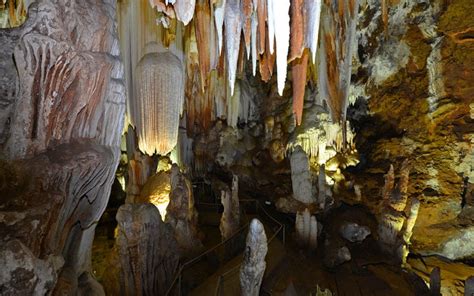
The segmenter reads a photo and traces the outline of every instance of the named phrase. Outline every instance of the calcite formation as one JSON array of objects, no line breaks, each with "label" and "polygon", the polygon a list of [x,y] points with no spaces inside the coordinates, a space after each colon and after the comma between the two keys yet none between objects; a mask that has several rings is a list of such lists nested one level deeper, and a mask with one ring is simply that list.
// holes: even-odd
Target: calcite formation
[{"label": "calcite formation", "polygon": [[318,240],[318,224],[315,216],[311,214],[307,208],[302,212],[297,212],[295,225],[296,233],[296,238],[300,245],[309,249],[313,250],[317,248]]},{"label": "calcite formation", "polygon": [[198,229],[198,214],[194,206],[194,200],[191,183],[180,171],[177,165],[174,164],[171,169],[171,173],[170,177],[171,183],[170,201],[167,208],[165,222],[169,224],[173,230],[179,247],[183,254],[187,254],[199,250],[202,246]]},{"label": "calcite formation", "polygon": [[119,268],[118,270],[119,276],[116,283],[108,283],[120,285],[120,294],[125,295],[164,295],[168,289],[178,268],[179,260],[179,254],[177,251],[177,243],[173,236],[173,232],[169,225],[162,222],[159,212],[155,206],[149,203],[143,203],[139,204],[125,204],[120,207],[117,214],[118,230],[118,235],[115,248],[119,259]]},{"label": "calcite formation", "polygon": [[[25,23],[16,29],[0,30],[2,49],[0,56],[0,67],[2,74],[0,90],[2,105],[0,109],[0,152],[3,164],[2,175],[10,175],[1,190],[2,215],[19,214],[16,219],[2,226],[2,245],[7,245],[17,239],[20,247],[9,250],[20,256],[28,255],[24,258],[31,263],[27,276],[32,279],[40,268],[43,275],[37,278],[36,284],[21,286],[11,286],[11,294],[21,294],[24,287],[28,292],[67,294],[74,294],[76,289],[97,291],[97,283],[86,274],[91,272],[90,261],[91,246],[97,221],[105,209],[119,158],[120,135],[123,128],[125,105],[125,90],[123,80],[123,66],[119,59],[119,49],[115,25],[115,2],[105,0],[96,2],[93,9],[84,1],[67,0],[58,2],[39,0],[30,5],[29,16]],[[65,264],[57,264],[46,258],[56,258]]]},{"label": "calcite formation", "polygon": [[246,241],[246,249],[245,249],[243,261],[240,268],[240,283],[241,295],[252,296],[256,296],[260,294],[260,288],[266,267],[266,263],[265,259],[268,250],[267,239],[263,225],[258,219],[253,219],[250,224],[250,226]]},{"label": "calcite formation", "polygon": [[292,153],[290,158],[291,166],[291,175],[293,191],[293,197],[297,200],[309,204],[314,202],[315,200],[313,193],[312,179],[311,174],[309,161],[308,157],[301,147],[297,147]]},{"label": "calcite formation", "polygon": [[159,53],[148,53],[142,57],[137,66],[134,84],[136,88],[136,95],[132,97],[130,105],[131,109],[131,119],[132,125],[136,127],[136,131],[138,139],[138,146],[141,151],[151,156],[155,153],[162,155],[168,154],[177,144],[178,134],[179,118],[183,109],[184,91],[184,72],[182,64],[179,58],[170,52],[163,52]]},{"label": "calcite formation", "polygon": [[[407,193],[409,181],[409,172],[410,170],[407,159],[402,164],[400,171],[400,175],[397,187],[395,187],[395,178],[393,165],[391,165],[389,170],[385,177],[385,184],[383,190],[383,203],[381,212],[379,216],[379,223],[378,232],[380,245],[385,251],[397,256],[398,260],[404,264],[407,256],[413,229],[418,215],[419,207],[419,201],[414,197],[408,204],[408,197]],[[408,214],[408,219],[405,215],[406,211]]]},{"label": "calcite formation", "polygon": [[234,175],[232,182],[232,188],[230,193],[228,190],[221,190],[221,202],[224,208],[221,219],[219,228],[222,236],[223,240],[230,238],[238,229],[240,225],[240,211],[238,191],[238,176]]}]

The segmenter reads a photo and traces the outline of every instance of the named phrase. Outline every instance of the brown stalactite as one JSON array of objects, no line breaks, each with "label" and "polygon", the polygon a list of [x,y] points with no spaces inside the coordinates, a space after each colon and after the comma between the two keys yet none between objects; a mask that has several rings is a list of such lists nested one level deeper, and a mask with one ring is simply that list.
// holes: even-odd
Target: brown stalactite
[{"label": "brown stalactite", "polygon": [[304,12],[305,8],[304,4],[304,0],[295,0],[291,2],[291,11],[290,44],[290,53],[288,57],[288,62],[291,62],[297,58],[301,58],[304,49],[305,31],[304,29],[306,20],[304,17],[305,13]]},{"label": "brown stalactite", "polygon": [[293,62],[292,71],[293,79],[292,77],[293,101],[293,113],[295,114],[296,124],[299,125],[302,123],[302,117],[304,101],[304,97],[306,84],[308,61],[309,54],[308,50],[304,50],[301,58],[296,60]]}]

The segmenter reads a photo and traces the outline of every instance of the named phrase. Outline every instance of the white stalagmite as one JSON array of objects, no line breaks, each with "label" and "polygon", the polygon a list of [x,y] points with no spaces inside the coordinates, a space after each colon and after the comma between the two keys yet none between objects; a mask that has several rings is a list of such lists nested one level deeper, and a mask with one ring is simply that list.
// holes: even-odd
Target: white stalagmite
[{"label": "white stalagmite", "polygon": [[317,221],[315,216],[311,216],[310,223],[309,245],[309,248],[313,250],[317,248],[317,238],[318,232]]},{"label": "white stalagmite", "polygon": [[315,216],[310,213],[308,207],[302,212],[298,211],[296,215],[295,227],[296,233],[296,238],[298,242],[302,247],[306,247],[312,250],[316,249],[317,247],[318,226],[317,221]]},{"label": "white stalagmite", "polygon": [[159,154],[164,155],[168,153],[173,149],[177,142],[180,112],[182,112],[184,96],[184,76],[182,64],[178,57],[169,52],[145,54],[137,66],[135,80],[136,92],[136,96],[132,98],[131,104],[131,119],[132,123],[136,128],[139,149],[148,155],[152,155],[156,152]]},{"label": "white stalagmite", "polygon": [[225,20],[224,18],[225,26],[226,54],[228,77],[231,94],[232,96],[234,93],[234,89],[240,45],[241,37],[242,25],[242,21],[240,0],[227,0],[225,8]]},{"label": "white stalagmite", "polygon": [[[276,41],[276,56],[277,74],[277,78],[278,92],[280,96],[282,95],[284,90],[287,73],[287,60],[289,48],[290,34],[290,15],[289,17],[290,1],[288,0],[273,0],[271,9],[273,10],[274,32],[275,37]],[[274,39],[271,34],[270,33],[270,38]],[[270,10],[270,6],[268,9]]]},{"label": "white stalagmite", "polygon": [[306,246],[309,243],[311,230],[311,215],[308,208],[307,207],[303,213],[303,222],[304,224],[303,241]]},{"label": "white stalagmite", "polygon": [[293,192],[293,198],[301,202],[308,204],[312,203],[315,201],[313,197],[312,190],[312,183],[309,160],[307,155],[303,149],[299,146],[297,146],[292,153],[290,158],[291,172],[291,176]]},{"label": "white stalagmite", "polygon": [[316,55],[318,43],[319,34],[319,30],[321,11],[321,0],[306,0],[306,7],[308,18],[307,26],[306,45],[311,50],[313,63],[316,63]]},{"label": "white stalagmite", "polygon": [[251,222],[249,232],[246,241],[246,247],[242,264],[240,268],[240,281],[241,295],[248,296],[258,296],[263,277],[266,267],[265,257],[266,257],[268,249],[267,243],[267,239],[263,225],[258,219],[253,219]]},{"label": "white stalagmite", "polygon": [[323,210],[324,210],[325,206],[326,194],[326,181],[325,166],[326,165],[322,164],[320,166],[318,178],[318,198],[319,208]]},{"label": "white stalagmite", "polygon": [[226,4],[226,0],[217,0],[214,4],[214,8],[215,26],[217,31],[218,39],[218,43],[219,55],[220,55],[222,51],[223,39],[223,29],[225,10]]}]

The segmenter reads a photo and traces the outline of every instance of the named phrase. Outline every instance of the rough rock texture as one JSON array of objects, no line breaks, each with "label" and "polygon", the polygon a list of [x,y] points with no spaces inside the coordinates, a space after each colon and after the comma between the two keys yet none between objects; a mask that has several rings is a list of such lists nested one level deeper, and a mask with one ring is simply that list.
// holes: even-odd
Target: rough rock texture
[{"label": "rough rock texture", "polygon": [[312,177],[311,174],[309,161],[308,157],[305,152],[301,147],[297,147],[292,153],[290,158],[291,164],[291,175],[293,191],[293,197],[297,200],[307,204],[315,202],[316,200],[313,195]]},{"label": "rough rock texture", "polygon": [[340,231],[341,236],[347,240],[351,242],[360,242],[364,240],[367,236],[371,234],[370,228],[366,226],[362,226],[356,223],[346,223],[341,226]]},{"label": "rough rock texture", "polygon": [[265,259],[268,249],[266,236],[263,224],[257,219],[253,219],[251,222],[249,231],[246,242],[246,249],[244,253],[243,263],[240,268],[240,281],[241,295],[250,296],[255,296],[259,295],[260,287],[266,267]]},{"label": "rough rock texture", "polygon": [[474,2],[467,0],[439,1],[399,1],[388,6],[387,35],[383,31],[383,20],[379,1],[369,1],[363,6],[358,31],[358,52],[352,88],[355,104],[348,112],[357,134],[356,143],[363,162],[359,167],[357,181],[362,187],[363,202],[377,211],[383,174],[391,163],[407,157],[412,167],[412,175],[416,176],[408,186],[408,196],[420,199],[419,216],[413,230],[411,250],[423,254],[439,254],[454,259],[473,256],[474,251],[471,203],[472,189],[473,126],[472,107],[472,89],[474,57],[473,52],[474,43],[471,35],[473,24],[472,10]]},{"label": "rough rock texture", "polygon": [[172,228],[179,247],[183,254],[199,250],[202,246],[200,239],[200,234],[198,228],[198,214],[194,206],[194,200],[192,186],[190,182],[179,169],[177,165],[174,164],[171,169],[171,185],[170,202],[167,208],[167,212],[165,220]]},{"label": "rough rock texture", "polygon": [[120,285],[119,290],[121,295],[164,295],[172,282],[175,273],[178,267],[179,259],[178,247],[171,228],[162,221],[159,213],[154,205],[147,203],[140,204],[126,204],[121,206],[117,214],[118,228],[118,235],[114,249],[117,253],[119,266],[117,270],[111,265],[111,272],[117,272],[119,276],[112,282],[108,282],[111,286],[105,286],[109,293],[113,292],[113,285]]},{"label": "rough rock texture", "polygon": [[238,229],[240,225],[240,211],[238,191],[238,177],[233,175],[232,186],[232,191],[225,190],[221,191],[221,202],[224,208],[220,222],[220,226],[219,227],[223,240],[230,238]]},{"label": "rough rock texture", "polygon": [[[49,279],[39,278],[34,287],[23,281],[16,285],[9,284],[11,293],[21,293],[24,288],[58,294],[72,294],[90,289],[97,291],[95,279],[83,279],[90,270],[90,252],[96,224],[106,205],[119,158],[119,148],[125,104],[125,93],[122,81],[123,72],[115,29],[115,1],[97,1],[92,7],[88,2],[74,0],[56,1],[37,0],[31,4],[28,18],[24,25],[14,29],[0,30],[0,41],[2,48],[0,55],[0,67],[2,75],[0,86],[0,154],[2,164],[0,170],[1,221],[2,243],[7,245],[16,240],[19,246],[14,256],[25,256],[31,264],[25,272],[33,280],[38,269]],[[51,258],[62,258],[65,264],[51,264]]]}]

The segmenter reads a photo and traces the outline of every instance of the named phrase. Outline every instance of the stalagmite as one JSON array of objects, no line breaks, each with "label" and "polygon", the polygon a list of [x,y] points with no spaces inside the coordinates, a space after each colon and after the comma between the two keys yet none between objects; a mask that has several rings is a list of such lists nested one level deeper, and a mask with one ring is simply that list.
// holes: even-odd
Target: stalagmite
[{"label": "stalagmite", "polygon": [[242,24],[241,9],[240,0],[226,0],[225,12],[224,21],[225,25],[226,55],[228,78],[230,89],[230,94],[234,96],[234,89],[240,45],[241,38]]},{"label": "stalagmite", "polygon": [[317,221],[315,216],[311,216],[310,225],[309,244],[310,249],[314,250],[315,249],[317,248],[317,238],[318,234]]},{"label": "stalagmite", "polygon": [[419,210],[420,205],[420,201],[415,197],[411,199],[411,202],[408,215],[406,222],[405,232],[404,233],[403,238],[406,244],[409,244],[410,242],[411,237],[413,233],[413,229],[415,225]]},{"label": "stalagmite", "polygon": [[196,0],[176,0],[174,4],[174,7],[177,19],[184,23],[184,25],[186,25],[190,22],[193,17],[195,8],[195,4]]},{"label": "stalagmite", "polygon": [[161,220],[160,215],[156,207],[148,203],[140,204],[126,204],[121,206],[117,214],[118,230],[118,235],[115,247],[118,253],[118,265],[109,266],[109,269],[113,270],[118,267],[119,279],[114,283],[107,283],[112,284],[120,285],[120,290],[126,295],[164,295],[173,279],[173,274],[177,271],[179,262],[179,254],[177,251],[177,245],[170,228]]},{"label": "stalagmite", "polygon": [[439,267],[435,267],[431,272],[430,277],[430,295],[435,296],[441,296],[441,274],[440,269]]},{"label": "stalagmite", "polygon": [[184,253],[192,253],[200,249],[202,245],[198,228],[198,214],[194,206],[194,201],[191,183],[180,171],[177,165],[173,164],[171,171],[171,186],[170,201],[167,210],[165,222],[171,225],[180,250]]},{"label": "stalagmite", "polygon": [[246,247],[242,264],[240,268],[240,281],[241,295],[248,296],[259,296],[260,287],[266,267],[265,258],[268,250],[267,239],[264,228],[260,221],[257,219],[253,219],[250,225],[250,227],[246,242]]},{"label": "stalagmite", "polygon": [[223,240],[230,238],[238,229],[240,225],[240,209],[238,191],[238,176],[234,175],[232,182],[232,189],[230,193],[228,190],[221,190],[221,202],[224,208],[220,223],[220,229]]},{"label": "stalagmite", "polygon": [[223,28],[225,12],[226,4],[226,0],[216,0],[213,5],[214,7],[214,12],[215,26],[217,31],[218,41],[218,46],[219,52],[218,50],[219,55],[221,55],[223,42]]},{"label": "stalagmite", "polygon": [[326,180],[325,165],[321,164],[319,169],[318,180],[318,200],[319,208],[323,210],[325,209],[326,197]]},{"label": "stalagmite", "polygon": [[292,78],[293,94],[293,113],[295,114],[296,124],[300,125],[302,121],[302,117],[304,101],[305,90],[306,84],[306,79],[308,60],[308,52],[305,50],[302,55],[301,59],[295,60],[293,63],[292,70],[293,80]]},{"label": "stalagmite", "polygon": [[[407,189],[408,191],[409,173],[410,169],[408,164],[408,160],[404,160],[401,166],[398,186],[394,189],[395,177],[393,165],[391,165],[389,170],[385,176],[385,182],[382,194],[382,209],[378,218],[379,222],[378,229],[379,243],[383,250],[389,254],[396,255],[398,260],[403,264],[405,264],[413,228],[416,221],[420,204],[419,199],[413,198],[407,206],[408,198]],[[405,215],[406,211],[409,214],[407,219]]]},{"label": "stalagmite", "polygon": [[293,198],[307,204],[312,203],[316,200],[313,197],[312,186],[312,182],[310,169],[308,157],[299,145],[292,153],[290,158],[291,168],[291,176],[293,192]]},{"label": "stalagmite", "polygon": [[183,107],[184,91],[184,77],[182,65],[178,57],[169,52],[164,52],[160,53],[148,53],[141,60],[137,67],[135,82],[137,93],[131,103],[131,117],[132,123],[136,128],[138,139],[138,144],[141,151],[149,155],[156,153],[163,155],[167,154],[173,149],[177,142],[179,119]]},{"label": "stalagmite", "polygon": [[318,224],[315,216],[310,213],[308,207],[302,212],[298,211],[296,214],[295,229],[297,242],[303,247],[313,250],[317,248]]},{"label": "stalagmite", "polygon": [[474,295],[474,276],[471,276],[465,280],[464,287],[465,291],[464,292],[464,296],[470,296]]}]

